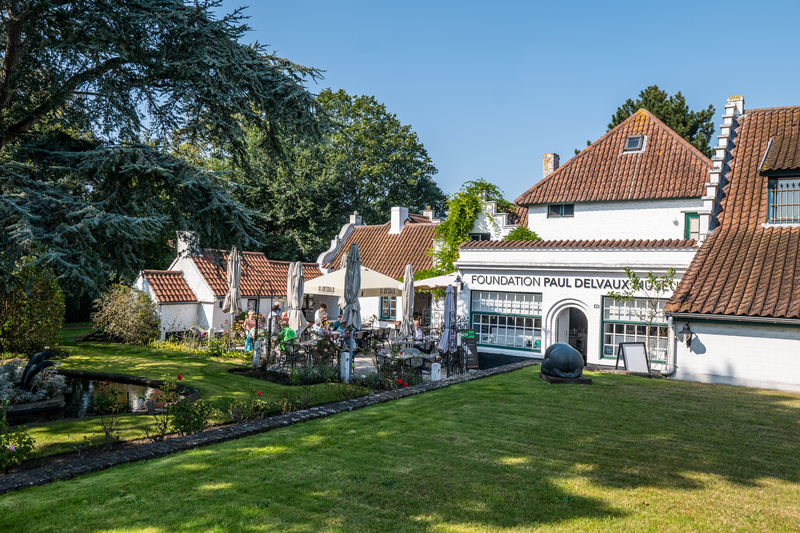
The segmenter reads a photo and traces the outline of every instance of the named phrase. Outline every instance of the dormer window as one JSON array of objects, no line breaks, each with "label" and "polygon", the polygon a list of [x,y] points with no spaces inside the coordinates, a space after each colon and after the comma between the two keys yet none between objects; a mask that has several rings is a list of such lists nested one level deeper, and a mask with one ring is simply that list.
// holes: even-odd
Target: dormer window
[{"label": "dormer window", "polygon": [[800,177],[794,177],[782,179],[775,178],[769,180],[768,203],[769,207],[768,216],[768,222],[776,224],[800,224]]},{"label": "dormer window", "polygon": [[624,152],[638,152],[642,151],[644,147],[645,137],[644,135],[633,135],[631,136],[627,136],[625,141]]}]

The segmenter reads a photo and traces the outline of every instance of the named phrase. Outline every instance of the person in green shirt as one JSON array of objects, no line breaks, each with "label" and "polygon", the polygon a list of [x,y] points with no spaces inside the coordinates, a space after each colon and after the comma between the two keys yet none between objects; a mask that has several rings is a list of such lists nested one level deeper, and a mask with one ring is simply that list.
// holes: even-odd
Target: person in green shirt
[{"label": "person in green shirt", "polygon": [[284,342],[296,338],[295,331],[291,328],[285,325],[281,330],[278,335],[279,346],[281,350],[285,350]]}]

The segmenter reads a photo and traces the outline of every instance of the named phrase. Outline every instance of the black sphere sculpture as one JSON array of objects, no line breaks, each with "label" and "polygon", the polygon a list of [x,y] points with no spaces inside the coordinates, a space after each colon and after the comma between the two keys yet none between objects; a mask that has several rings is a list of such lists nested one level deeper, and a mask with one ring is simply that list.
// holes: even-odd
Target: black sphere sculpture
[{"label": "black sphere sculpture", "polygon": [[584,361],[582,355],[576,350],[567,344],[561,343],[556,343],[547,348],[541,368],[541,373],[545,375],[555,377],[567,379],[574,379],[580,377],[583,371]]}]

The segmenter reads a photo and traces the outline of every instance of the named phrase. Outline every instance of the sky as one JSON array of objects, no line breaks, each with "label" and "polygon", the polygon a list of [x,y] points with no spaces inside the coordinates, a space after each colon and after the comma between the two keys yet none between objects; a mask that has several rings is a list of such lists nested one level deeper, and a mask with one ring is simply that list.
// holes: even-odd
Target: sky
[{"label": "sky", "polygon": [[[671,94],[681,91],[692,111],[714,106],[716,134],[727,97],[742,94],[747,108],[800,105],[800,66],[797,59],[797,22],[800,18],[800,2],[714,2],[698,0],[687,2],[530,2],[413,1],[391,2],[294,0],[281,2],[251,0],[248,23],[253,29],[242,41],[258,42],[296,63],[325,70],[324,79],[307,87],[315,94],[328,87],[355,95],[372,95],[416,132],[438,170],[435,180],[446,194],[456,192],[465,181],[483,178],[499,186],[512,201],[542,178],[542,153],[558,152],[562,165],[580,149],[604,134],[616,108],[648,86],[655,85]],[[225,0],[220,11],[229,12],[248,3]]]}]

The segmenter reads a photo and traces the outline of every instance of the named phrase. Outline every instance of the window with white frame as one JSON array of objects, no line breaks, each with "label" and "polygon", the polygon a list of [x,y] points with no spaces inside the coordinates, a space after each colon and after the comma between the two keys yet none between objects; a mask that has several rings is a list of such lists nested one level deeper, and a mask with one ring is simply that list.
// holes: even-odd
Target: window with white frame
[{"label": "window with white frame", "polygon": [[[650,360],[654,363],[662,363],[666,362],[669,333],[664,312],[665,300],[656,301],[656,309],[652,309],[648,300],[644,298],[636,298],[630,301],[618,302],[609,297],[603,297],[603,347],[602,358],[615,358],[620,342],[644,342],[647,348]],[[652,321],[648,318],[655,311]]]},{"label": "window with white frame", "polygon": [[483,291],[471,291],[471,315],[472,327],[476,332],[479,344],[483,345],[513,348],[541,352],[542,328],[541,319],[542,295],[531,293],[514,293]]}]

